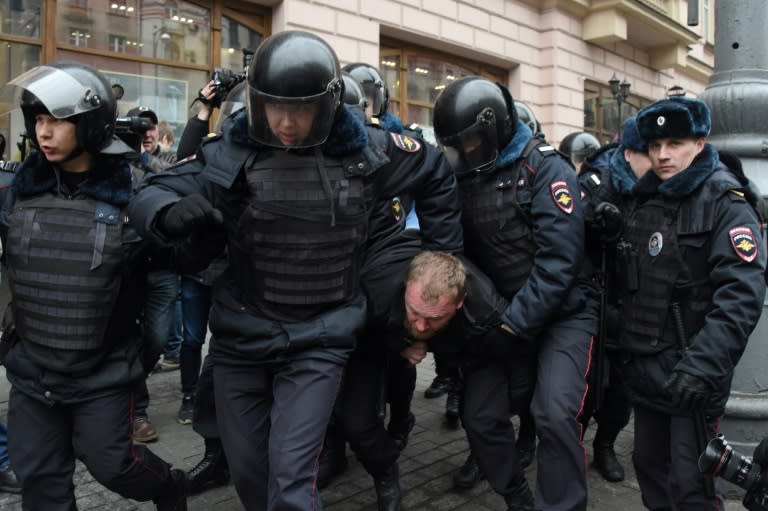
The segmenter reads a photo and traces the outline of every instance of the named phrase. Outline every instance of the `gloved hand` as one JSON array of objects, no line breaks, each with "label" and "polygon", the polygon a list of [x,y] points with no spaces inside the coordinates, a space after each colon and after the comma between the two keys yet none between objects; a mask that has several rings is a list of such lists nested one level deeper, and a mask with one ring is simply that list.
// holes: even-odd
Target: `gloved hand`
[{"label": "gloved hand", "polygon": [[621,213],[617,206],[609,202],[601,202],[595,207],[594,214],[595,226],[599,231],[602,239],[607,242],[615,241],[621,233],[622,229],[622,220]]},{"label": "gloved hand", "polygon": [[685,411],[691,411],[703,409],[706,405],[708,401],[712,391],[706,382],[700,378],[684,372],[675,370],[666,381],[664,385],[664,389],[670,397],[672,406],[677,409]]},{"label": "gloved hand", "polygon": [[216,209],[206,198],[199,194],[193,194],[184,197],[164,211],[158,221],[158,228],[169,237],[181,237],[189,234],[200,228],[213,227],[223,224],[223,216],[220,210]]}]

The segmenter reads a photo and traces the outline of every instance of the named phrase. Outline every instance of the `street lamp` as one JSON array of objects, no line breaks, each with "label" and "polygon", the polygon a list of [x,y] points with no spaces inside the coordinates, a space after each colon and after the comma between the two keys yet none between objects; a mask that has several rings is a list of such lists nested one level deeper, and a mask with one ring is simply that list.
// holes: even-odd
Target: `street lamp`
[{"label": "street lamp", "polygon": [[622,119],[622,103],[626,102],[630,92],[631,84],[626,78],[621,83],[619,80],[615,73],[608,82],[610,89],[610,91],[617,103],[617,132],[620,132]]}]

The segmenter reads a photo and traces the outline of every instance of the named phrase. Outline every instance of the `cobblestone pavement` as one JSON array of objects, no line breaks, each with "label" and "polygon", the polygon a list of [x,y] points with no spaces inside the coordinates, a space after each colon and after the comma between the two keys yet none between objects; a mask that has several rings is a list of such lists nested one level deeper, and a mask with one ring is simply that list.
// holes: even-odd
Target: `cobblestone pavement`
[{"label": "cobblestone pavement", "polygon": [[[405,503],[409,511],[501,511],[505,509],[503,499],[494,493],[485,481],[468,491],[459,492],[452,488],[452,474],[464,461],[468,453],[468,445],[462,429],[456,429],[445,423],[444,414],[445,398],[426,400],[422,394],[434,376],[434,362],[430,355],[419,367],[417,385],[412,407],[417,420],[408,445],[400,460],[401,482],[405,496]],[[191,469],[201,457],[204,449],[202,441],[188,425],[179,425],[175,419],[181,397],[178,370],[151,374],[149,381],[151,397],[150,418],[159,431],[160,439],[151,445],[153,451],[176,466],[185,469]],[[618,438],[616,450],[627,472],[627,479],[620,483],[606,483],[593,468],[588,472],[589,496],[588,511],[643,511],[638,486],[631,466],[632,428],[631,422]],[[376,511],[376,499],[372,481],[348,449],[349,469],[321,493],[325,511]],[[78,510],[154,511],[153,503],[140,503],[120,497],[94,481],[79,462],[75,478]],[[243,511],[233,486],[229,485],[189,498],[189,511]],[[0,511],[22,511],[20,496],[0,492]],[[7,410],[8,383],[0,367],[0,417],[4,418]],[[591,441],[594,428],[590,427],[585,437],[586,453],[591,460]],[[527,470],[528,482],[535,482],[535,464]],[[727,511],[742,509],[737,501],[728,501]]]}]

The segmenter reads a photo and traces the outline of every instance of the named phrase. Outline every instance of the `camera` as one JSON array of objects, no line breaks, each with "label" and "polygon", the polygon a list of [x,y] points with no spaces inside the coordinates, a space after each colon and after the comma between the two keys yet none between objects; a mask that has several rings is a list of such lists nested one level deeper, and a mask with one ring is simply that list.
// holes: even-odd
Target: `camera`
[{"label": "camera", "polygon": [[117,136],[137,153],[141,153],[141,144],[144,133],[148,130],[152,128],[152,123],[147,117],[139,116],[131,116],[127,117],[117,117],[115,124],[115,135]]},{"label": "camera", "polygon": [[698,465],[700,472],[713,476],[718,476],[747,490],[743,503],[746,508],[752,511],[768,511],[768,488],[761,484],[762,466],[749,457],[735,451],[722,434],[709,441],[704,452],[699,456]]},{"label": "camera", "polygon": [[210,80],[214,82],[215,92],[215,96],[208,103],[215,108],[220,108],[222,102],[234,86],[245,80],[246,76],[246,72],[255,52],[251,50],[244,48],[242,49],[243,57],[243,72],[235,72],[229,69],[223,68],[214,68]]}]

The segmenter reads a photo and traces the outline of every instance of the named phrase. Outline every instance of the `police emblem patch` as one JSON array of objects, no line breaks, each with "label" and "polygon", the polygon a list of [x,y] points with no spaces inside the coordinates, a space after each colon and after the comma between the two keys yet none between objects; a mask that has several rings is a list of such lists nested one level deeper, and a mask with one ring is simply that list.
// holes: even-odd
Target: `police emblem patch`
[{"label": "police emblem patch", "polygon": [[416,152],[420,150],[421,146],[420,142],[411,137],[395,133],[390,132],[390,136],[391,136],[396,146],[400,149],[406,152],[412,153]]},{"label": "police emblem patch", "polygon": [[659,232],[655,232],[649,237],[648,248],[649,254],[653,257],[657,256],[661,251],[663,247],[663,235]]},{"label": "police emblem patch", "polygon": [[758,254],[757,245],[751,228],[745,226],[741,226],[731,229],[729,232],[729,237],[733,248],[736,254],[742,259],[747,262],[751,262],[756,259]]},{"label": "police emblem patch", "polygon": [[396,197],[391,200],[391,209],[393,217],[397,223],[402,218],[403,212],[403,207],[399,198]]},{"label": "police emblem patch", "polygon": [[574,206],[573,197],[567,183],[564,181],[555,181],[550,186],[551,194],[553,198],[555,205],[567,214],[571,214]]}]

